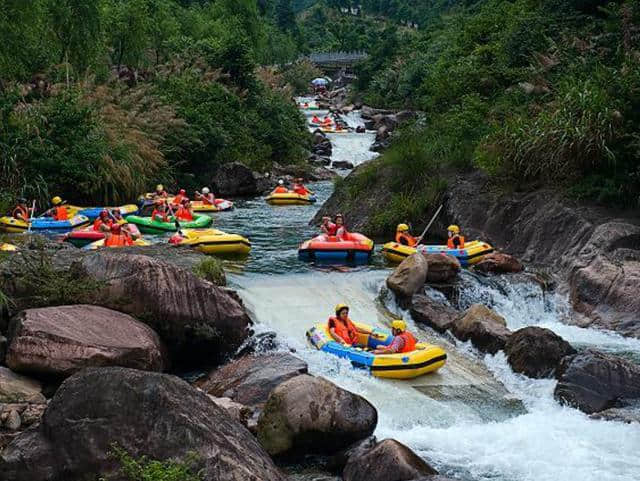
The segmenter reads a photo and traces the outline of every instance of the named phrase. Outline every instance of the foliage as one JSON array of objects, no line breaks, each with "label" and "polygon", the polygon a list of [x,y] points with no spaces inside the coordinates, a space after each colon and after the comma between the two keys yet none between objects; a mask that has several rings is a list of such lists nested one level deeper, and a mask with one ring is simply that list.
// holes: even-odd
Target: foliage
[{"label": "foliage", "polygon": [[226,286],[226,277],[221,262],[214,257],[207,257],[198,264],[193,267],[193,272],[199,277],[220,286]]},{"label": "foliage", "polygon": [[144,456],[138,459],[130,455],[127,451],[115,444],[111,448],[109,455],[116,460],[120,467],[120,473],[130,481],[200,481],[203,479],[201,474],[195,471],[195,466],[197,462],[197,455],[193,454],[187,457],[184,462],[180,462],[169,460],[162,461],[154,460],[150,460]]}]

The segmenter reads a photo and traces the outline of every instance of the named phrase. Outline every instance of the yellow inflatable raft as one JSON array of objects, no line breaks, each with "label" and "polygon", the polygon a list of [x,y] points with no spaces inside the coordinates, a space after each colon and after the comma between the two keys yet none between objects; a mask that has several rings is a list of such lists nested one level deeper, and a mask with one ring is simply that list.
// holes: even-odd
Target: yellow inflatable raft
[{"label": "yellow inflatable raft", "polygon": [[381,252],[389,261],[398,263],[419,250],[425,253],[439,253],[452,255],[458,259],[463,267],[475,264],[482,260],[484,256],[493,252],[493,247],[485,242],[476,240],[469,242],[465,242],[465,247],[462,249],[450,249],[445,245],[420,245],[418,249],[394,242],[389,242],[383,245]]},{"label": "yellow inflatable raft", "polygon": [[228,254],[245,255],[249,253],[251,249],[251,242],[246,238],[237,234],[230,234],[214,229],[183,229],[182,232],[186,237],[177,245],[183,245],[192,247],[201,252],[208,254]]},{"label": "yellow inflatable raft", "polygon": [[18,247],[12,244],[0,242],[0,251],[7,252],[12,252],[18,250]]},{"label": "yellow inflatable raft", "polygon": [[370,332],[370,334],[358,334],[360,344],[366,348],[357,348],[345,346],[335,341],[329,333],[327,323],[314,325],[306,334],[307,338],[310,344],[319,350],[327,352],[342,358],[349,359],[354,367],[366,369],[374,376],[382,378],[410,379],[436,371],[444,365],[447,359],[446,352],[438,346],[424,343],[418,343],[415,350],[407,353],[385,354],[375,354],[371,351],[380,346],[390,345],[394,337],[390,331],[376,328],[360,323],[355,323],[358,328]]},{"label": "yellow inflatable raft", "polygon": [[[93,242],[89,244],[84,247],[85,250],[95,250],[101,248],[105,248],[104,241],[105,243],[105,239],[100,239],[100,240]],[[143,239],[140,238],[133,241],[133,246],[111,246],[110,248],[132,247],[147,246],[151,245],[151,243]]]},{"label": "yellow inflatable raft", "polygon": [[310,205],[316,202],[316,198],[312,194],[304,195],[298,194],[294,192],[290,192],[286,193],[272,193],[265,199],[268,204],[275,205]]}]

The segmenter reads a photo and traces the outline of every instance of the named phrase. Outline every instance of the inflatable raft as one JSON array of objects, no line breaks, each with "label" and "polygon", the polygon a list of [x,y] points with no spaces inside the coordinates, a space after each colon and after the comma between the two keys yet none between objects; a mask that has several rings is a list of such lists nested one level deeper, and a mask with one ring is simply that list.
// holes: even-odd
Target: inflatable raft
[{"label": "inflatable raft", "polygon": [[407,353],[387,354],[373,354],[370,350],[391,344],[393,337],[390,331],[374,328],[365,324],[355,323],[358,327],[371,332],[370,334],[358,334],[360,344],[366,348],[357,348],[345,346],[335,341],[329,333],[327,323],[314,325],[306,334],[309,343],[317,349],[339,357],[349,359],[354,367],[366,369],[370,371],[373,376],[384,378],[409,379],[428,373],[436,371],[444,365],[447,359],[446,352],[440,347],[424,343],[418,343],[415,350]]},{"label": "inflatable raft", "polygon": [[204,213],[219,212],[233,209],[233,202],[223,199],[215,199],[214,204],[210,204],[199,201],[192,201],[191,204],[192,211],[198,213]]},{"label": "inflatable raft", "polygon": [[[105,233],[103,232],[94,230],[92,226],[83,229],[75,230],[68,233],[64,236],[63,241],[68,242],[75,246],[75,247],[82,248],[90,244],[105,238]],[[139,230],[134,224],[130,224],[128,227],[132,234],[139,236],[140,234]]]},{"label": "inflatable raft", "polygon": [[185,237],[178,245],[189,246],[197,250],[206,254],[228,254],[245,255],[249,253],[251,249],[251,244],[248,239],[240,235],[234,234],[230,234],[214,229],[193,230],[189,229],[181,230]]},{"label": "inflatable raft", "polygon": [[374,245],[373,241],[362,234],[354,233],[349,233],[346,239],[340,239],[323,235],[318,236],[301,244],[298,253],[300,259],[312,261],[365,263],[370,261]]},{"label": "inflatable raft", "polygon": [[389,242],[383,245],[381,253],[388,259],[393,262],[401,262],[407,257],[418,251],[426,253],[435,253],[448,254],[457,258],[463,267],[475,264],[482,260],[484,256],[493,252],[493,247],[487,243],[476,240],[477,241],[466,242],[464,249],[451,249],[444,245],[420,245],[417,249],[393,242]]},{"label": "inflatable raft", "polygon": [[319,127],[320,130],[325,133],[332,133],[336,134],[345,133],[350,133],[349,129],[343,128],[326,127],[322,126],[324,127]]},{"label": "inflatable raft", "polygon": [[[152,217],[142,217],[133,215],[127,218],[127,223],[135,224],[142,233],[151,234],[161,234],[167,232],[177,232],[177,227],[173,217],[170,218],[170,222],[162,222],[150,219]],[[180,228],[185,229],[207,228],[213,221],[212,217],[202,214],[196,214],[193,221],[179,221]]]},{"label": "inflatable raft", "polygon": [[133,204],[128,204],[123,206],[115,207],[89,207],[87,208],[71,206],[72,208],[77,209],[77,213],[80,215],[83,215],[93,220],[99,217],[100,213],[104,210],[111,211],[118,209],[120,210],[122,216],[125,216],[137,214],[138,210],[138,206]]},{"label": "inflatable raft", "polygon": [[[98,240],[86,245],[83,249],[88,250],[96,250],[100,248],[105,248],[104,244],[105,238]],[[137,239],[133,241],[133,246],[109,246],[109,248],[134,247],[145,246],[151,245],[151,243],[143,239]]]},{"label": "inflatable raft", "polygon": [[0,242],[0,251],[5,252],[10,252],[17,251],[18,249],[18,247],[12,244]]},{"label": "inflatable raft", "polygon": [[316,197],[310,194],[306,195],[298,194],[294,192],[290,192],[286,193],[272,193],[265,199],[268,204],[275,205],[310,205],[316,202]]},{"label": "inflatable raft", "polygon": [[[49,217],[40,217],[32,219],[31,224],[31,230],[36,231],[49,231],[66,232],[76,228],[85,226],[90,223],[90,219],[83,215],[76,215],[67,220],[57,221]],[[6,232],[15,233],[26,232],[29,228],[29,223],[12,217],[0,217],[0,229]]]}]

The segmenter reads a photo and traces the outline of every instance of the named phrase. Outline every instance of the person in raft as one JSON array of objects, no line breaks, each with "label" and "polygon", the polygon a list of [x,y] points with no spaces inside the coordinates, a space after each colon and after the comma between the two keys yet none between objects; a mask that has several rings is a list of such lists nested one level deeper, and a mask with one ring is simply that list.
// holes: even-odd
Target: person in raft
[{"label": "person in raft", "polygon": [[168,222],[170,221],[168,216],[166,207],[165,202],[161,199],[157,199],[154,209],[151,216],[152,221],[164,222]]},{"label": "person in raft", "polygon": [[105,247],[122,247],[129,246],[133,245],[133,241],[131,237],[127,231],[123,229],[120,224],[115,223],[111,226],[109,234],[107,233],[104,244]]},{"label": "person in raft", "polygon": [[325,116],[322,123],[323,123],[324,126],[330,126],[333,124],[333,120],[328,116],[330,115],[325,115]]},{"label": "person in raft", "polygon": [[182,205],[183,200],[187,198],[185,189],[180,189],[178,193],[173,199],[171,203],[176,206],[178,206]]},{"label": "person in raft", "polygon": [[397,225],[395,240],[397,244],[405,245],[410,247],[414,247],[418,245],[421,241],[423,237],[415,237],[410,234],[410,230],[408,225],[404,223]]},{"label": "person in raft", "polygon": [[342,214],[336,214],[335,218],[336,232],[335,236],[340,240],[349,240],[349,233],[344,222],[344,218]]},{"label": "person in raft", "polygon": [[66,202],[61,199],[63,198],[56,196],[51,200],[52,206],[49,210],[45,212],[45,216],[54,218],[52,219],[58,221],[68,220],[68,213],[66,208],[64,205]]},{"label": "person in raft", "polygon": [[215,196],[212,192],[211,194],[209,187],[203,187],[202,189],[202,193],[196,191],[195,195],[197,199],[201,201],[205,205],[215,205]]},{"label": "person in raft", "polygon": [[379,347],[372,352],[375,354],[382,354],[405,353],[415,350],[416,340],[412,334],[406,330],[406,323],[402,320],[394,320],[392,323],[392,333],[394,337],[390,345]]},{"label": "person in raft", "polygon": [[328,328],[331,335],[335,341],[343,345],[357,347],[358,345],[358,333],[369,334],[370,332],[357,327],[351,320],[348,315],[349,313],[349,307],[345,304],[338,304],[335,308],[335,316],[331,316],[328,321]]},{"label": "person in raft", "polygon": [[163,199],[168,197],[168,193],[164,190],[164,188],[162,184],[158,184],[156,187],[155,191],[153,193],[153,198],[156,199]]},{"label": "person in raft", "polygon": [[460,230],[459,226],[455,225],[450,225],[447,230],[448,230],[448,234],[447,247],[450,249],[463,249],[465,241],[464,237],[460,235]]},{"label": "person in raft", "polygon": [[273,193],[287,193],[290,191],[285,187],[284,182],[281,178],[279,181],[278,179],[278,186],[274,189]]},{"label": "person in raft", "polygon": [[12,210],[12,217],[27,222],[29,222],[31,216],[30,213],[31,209],[27,205],[27,200],[23,198],[18,199],[16,207]]},{"label": "person in raft", "polygon": [[185,221],[193,221],[193,214],[191,210],[191,206],[190,202],[188,198],[184,198],[181,204],[178,208],[175,215],[178,220]]},{"label": "person in raft", "polygon": [[311,121],[314,124],[321,124],[321,120],[320,119],[317,115],[318,114],[314,114]]},{"label": "person in raft", "polygon": [[294,180],[293,189],[293,191],[298,194],[304,196],[309,195],[312,193],[304,186],[302,178],[298,178]]},{"label": "person in raft", "polygon": [[107,209],[101,211],[98,217],[94,221],[93,226],[93,230],[99,232],[110,232],[111,226],[112,228],[113,220],[109,216]]},{"label": "person in raft", "polygon": [[323,216],[322,221],[322,223],[320,227],[321,231],[327,236],[331,236],[331,237],[335,236],[337,231],[337,227],[335,223],[331,222],[331,218],[328,216]]}]

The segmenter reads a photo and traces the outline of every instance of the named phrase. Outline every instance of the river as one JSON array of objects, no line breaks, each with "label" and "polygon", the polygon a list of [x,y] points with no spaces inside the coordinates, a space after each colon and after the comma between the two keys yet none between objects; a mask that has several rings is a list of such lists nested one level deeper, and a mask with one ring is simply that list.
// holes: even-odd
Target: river
[{"label": "river", "polygon": [[[326,319],[337,302],[350,304],[352,318],[379,325],[389,324],[390,312],[400,312],[391,298],[379,295],[390,269],[377,255],[372,265],[340,271],[300,262],[297,257],[297,245],[317,231],[307,223],[333,190],[330,181],[310,185],[319,199],[315,206],[285,207],[268,206],[261,198],[238,201],[235,210],[216,216],[215,226],[223,230],[246,234],[253,242],[253,250],[246,260],[226,261],[229,281],[239,292],[255,320],[255,331],[275,331],[281,341],[309,364],[310,371],[368,399],[379,411],[379,423],[375,434],[381,439],[392,437],[408,445],[444,474],[465,481],[628,481],[640,478],[640,430],[637,425],[595,420],[577,410],[559,405],[552,397],[555,380],[534,380],[512,373],[503,354],[481,355],[472,347],[413,323],[408,313],[402,313],[419,339],[444,345],[449,355],[448,364],[437,373],[409,381],[380,380],[350,367],[349,363],[312,349],[306,344],[305,331],[313,324]],[[461,304],[484,302],[505,317],[511,330],[534,324],[551,329],[579,348],[593,346],[640,361],[640,341],[621,337],[613,333],[567,325],[561,321],[571,314],[567,300],[559,295],[544,293],[537,284],[499,277],[488,280],[465,272],[462,277]],[[376,155],[368,151],[373,134],[353,134],[329,135],[334,145],[334,159],[349,160],[356,165]],[[357,114],[350,114],[349,123],[360,123]]]}]

